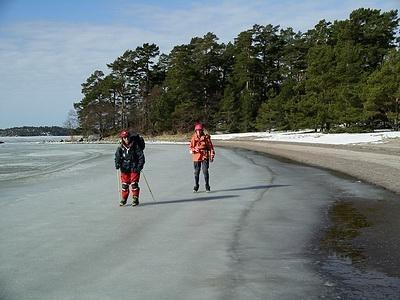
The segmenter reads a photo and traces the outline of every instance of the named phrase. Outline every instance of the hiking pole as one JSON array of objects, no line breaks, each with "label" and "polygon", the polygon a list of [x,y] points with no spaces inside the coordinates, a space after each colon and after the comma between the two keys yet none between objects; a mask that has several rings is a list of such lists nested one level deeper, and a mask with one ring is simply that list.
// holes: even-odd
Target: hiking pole
[{"label": "hiking pole", "polygon": [[142,171],[143,176],[145,180],[147,186],[149,190],[153,200],[153,202],[157,202],[156,201],[153,194],[148,182],[146,177],[144,173],[144,171]]}]

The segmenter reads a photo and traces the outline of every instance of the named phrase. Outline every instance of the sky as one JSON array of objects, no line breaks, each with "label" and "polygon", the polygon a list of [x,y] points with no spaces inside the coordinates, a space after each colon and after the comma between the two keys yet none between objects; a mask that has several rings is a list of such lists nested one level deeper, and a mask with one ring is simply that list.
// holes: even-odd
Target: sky
[{"label": "sky", "polygon": [[283,28],[291,27],[295,30],[304,32],[312,28],[322,19],[330,21],[347,19],[352,10],[362,7],[385,10],[400,9],[400,0],[327,0],[323,1],[311,0],[270,0],[222,1],[206,0],[198,1],[170,0],[166,1],[158,0],[139,1],[131,0],[70,0],[66,1],[42,0],[0,0],[0,129],[21,126],[63,126],[74,103],[82,100],[81,85],[96,69],[108,73],[106,64],[111,63],[128,49],[133,49],[146,43],[154,43],[159,46],[162,53],[168,54],[174,46],[189,43],[192,37],[203,36],[208,32],[213,32],[224,43],[234,40],[240,32],[251,28],[254,24],[267,25],[279,25]]}]

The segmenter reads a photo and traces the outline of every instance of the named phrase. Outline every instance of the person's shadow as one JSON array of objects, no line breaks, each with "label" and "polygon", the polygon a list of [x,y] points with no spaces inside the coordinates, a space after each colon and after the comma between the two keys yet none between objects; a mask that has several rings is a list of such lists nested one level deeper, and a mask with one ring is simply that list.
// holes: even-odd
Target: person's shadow
[{"label": "person's shadow", "polygon": [[217,192],[234,191],[251,190],[261,189],[265,189],[281,187],[286,187],[291,185],[256,185],[258,186],[242,187],[234,188],[230,189],[226,189],[214,190],[211,192]]},{"label": "person's shadow", "polygon": [[224,199],[240,197],[237,195],[222,195],[220,196],[213,196],[199,197],[183,199],[165,201],[153,202],[148,202],[142,203],[138,206],[145,206],[160,205],[167,204],[186,203],[194,202],[209,201],[214,201]]},{"label": "person's shadow", "polygon": [[[142,203],[138,206],[147,206],[167,204],[187,203],[194,202],[209,201],[213,201],[232,198],[237,198],[241,196],[237,195],[221,195],[219,196],[205,196],[182,199],[164,201],[148,202]],[[242,187],[238,188],[226,189],[212,191],[206,194],[221,192],[236,191],[248,190],[265,189],[283,187],[291,186],[289,185],[257,185],[259,186]]]}]

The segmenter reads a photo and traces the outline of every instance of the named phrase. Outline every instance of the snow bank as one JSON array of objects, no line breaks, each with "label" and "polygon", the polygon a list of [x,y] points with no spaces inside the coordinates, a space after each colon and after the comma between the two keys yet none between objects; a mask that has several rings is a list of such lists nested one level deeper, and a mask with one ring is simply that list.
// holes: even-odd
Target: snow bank
[{"label": "snow bank", "polygon": [[394,131],[366,133],[350,133],[330,134],[318,133],[306,131],[298,131],[296,132],[257,132],[249,133],[227,134],[212,135],[212,140],[223,140],[240,139],[251,138],[260,141],[276,141],[289,142],[308,143],[331,144],[348,144],[371,143],[382,143],[384,139],[391,138],[400,138],[400,131]]}]

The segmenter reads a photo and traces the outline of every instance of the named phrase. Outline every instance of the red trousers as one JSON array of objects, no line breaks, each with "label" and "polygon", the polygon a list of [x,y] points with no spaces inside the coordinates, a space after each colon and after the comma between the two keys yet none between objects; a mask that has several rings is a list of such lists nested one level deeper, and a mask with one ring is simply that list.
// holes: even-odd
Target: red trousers
[{"label": "red trousers", "polygon": [[121,172],[122,193],[122,197],[123,199],[127,199],[129,195],[130,189],[132,190],[132,196],[136,196],[139,197],[140,189],[138,184],[139,182],[140,177],[140,173],[132,172],[127,173]]}]

